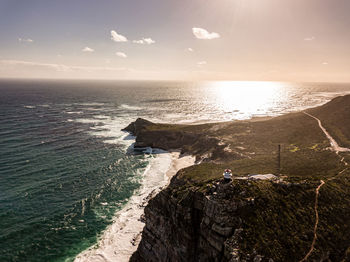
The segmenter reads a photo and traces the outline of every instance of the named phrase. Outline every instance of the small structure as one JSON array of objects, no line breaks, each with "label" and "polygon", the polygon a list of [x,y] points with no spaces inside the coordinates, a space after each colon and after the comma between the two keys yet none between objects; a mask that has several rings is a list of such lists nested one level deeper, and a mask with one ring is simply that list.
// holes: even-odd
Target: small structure
[{"label": "small structure", "polygon": [[229,169],[225,169],[223,174],[224,178],[224,182],[230,182],[232,179],[232,171]]},{"label": "small structure", "polygon": [[278,177],[272,174],[248,174],[247,176],[239,177],[236,176],[235,179],[242,180],[277,180],[278,178]]}]

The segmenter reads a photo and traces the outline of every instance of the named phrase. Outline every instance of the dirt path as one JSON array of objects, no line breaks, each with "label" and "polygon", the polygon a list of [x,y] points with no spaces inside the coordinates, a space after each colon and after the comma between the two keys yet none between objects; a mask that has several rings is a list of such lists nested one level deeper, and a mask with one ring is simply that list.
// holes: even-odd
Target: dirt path
[{"label": "dirt path", "polygon": [[332,150],[334,150],[339,157],[341,157],[340,162],[344,164],[346,167],[346,168],[333,177],[328,179],[328,180],[332,180],[334,179],[343,173],[347,170],[349,165],[347,161],[345,161],[345,158],[340,156],[339,153],[340,152],[350,152],[350,149],[348,148],[343,147],[339,146],[337,142],[335,140],[327,131],[322,125],[321,120],[316,117],[306,112],[302,112],[305,114],[314,119],[318,122],[319,126],[324,133],[326,135],[330,142]]},{"label": "dirt path", "polygon": [[307,260],[308,258],[312,253],[314,249],[315,244],[317,239],[317,229],[319,221],[318,208],[318,203],[319,191],[320,189],[325,183],[322,179],[320,185],[316,188],[315,193],[316,191],[315,198],[315,202],[314,206],[315,216],[314,235],[313,240],[309,251],[308,252],[302,260],[299,261],[302,262],[303,262]]},{"label": "dirt path", "polygon": [[[335,140],[327,131],[322,125],[321,121],[316,117],[308,113],[304,112],[303,113],[316,120],[317,121],[320,128],[324,133],[329,140],[331,145],[331,149],[335,151],[336,154],[340,157],[341,157],[340,162],[344,164],[347,167],[341,171],[333,177],[328,179],[328,180],[332,180],[335,178],[340,175],[348,169],[348,164],[345,160],[344,157],[339,156],[339,152],[350,152],[350,149],[339,146],[337,142]],[[303,259],[298,262],[303,262],[307,260],[314,250],[314,248],[317,238],[317,230],[319,221],[318,206],[319,191],[320,189],[325,183],[322,179],[320,185],[316,188],[315,193],[315,202],[314,206],[315,216],[314,235],[312,243],[310,248],[308,252]]]},{"label": "dirt path", "polygon": [[317,118],[309,113],[303,112],[305,114],[316,120],[318,122],[319,126],[324,133],[330,141],[331,147],[336,153],[341,152],[350,152],[350,150],[349,148],[345,148],[338,145],[338,144],[335,140],[327,131],[322,125],[321,121]]}]

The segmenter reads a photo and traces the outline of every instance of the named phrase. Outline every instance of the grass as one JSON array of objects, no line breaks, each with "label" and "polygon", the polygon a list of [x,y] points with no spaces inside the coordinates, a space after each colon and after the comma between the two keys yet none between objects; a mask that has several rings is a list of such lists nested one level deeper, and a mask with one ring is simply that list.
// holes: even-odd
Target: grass
[{"label": "grass", "polygon": [[309,109],[308,112],[312,114],[321,119],[323,125],[327,130],[336,140],[341,146],[346,147],[350,147],[350,113],[349,115],[350,109],[350,96],[348,95],[346,96],[341,96],[334,99],[329,103],[317,108]]},{"label": "grass", "polygon": [[[233,176],[244,176],[248,174],[258,174],[277,173],[277,146],[282,144],[281,161],[281,173],[288,186],[270,181],[245,181],[233,180],[231,187],[233,191],[227,192],[227,197],[238,200],[254,198],[254,204],[245,206],[239,210],[239,216],[242,220],[243,234],[239,244],[241,250],[245,255],[255,251],[277,261],[296,261],[302,258],[308,250],[313,239],[315,189],[322,179],[328,182],[320,189],[319,206],[320,223],[315,251],[310,259],[319,260],[329,253],[331,261],[340,261],[350,256],[350,224],[348,220],[350,216],[350,169],[334,180],[329,180],[346,167],[340,161],[340,156],[350,163],[350,153],[342,153],[338,156],[328,149],[330,145],[328,140],[314,119],[302,113],[294,113],[262,121],[242,121],[188,126],[182,125],[154,124],[147,126],[144,137],[166,149],[182,148],[184,152],[195,154],[199,160],[206,154],[209,161],[180,170],[176,178],[177,182],[171,185],[172,196],[181,203],[189,200],[192,191],[206,193],[209,186],[221,180],[224,169],[229,168],[233,171]],[[307,111],[320,119],[328,131],[341,145],[350,147],[350,96],[335,99],[329,104]],[[166,144],[166,139],[161,141],[162,136],[171,138],[171,144]],[[244,197],[240,194],[244,191]]]}]

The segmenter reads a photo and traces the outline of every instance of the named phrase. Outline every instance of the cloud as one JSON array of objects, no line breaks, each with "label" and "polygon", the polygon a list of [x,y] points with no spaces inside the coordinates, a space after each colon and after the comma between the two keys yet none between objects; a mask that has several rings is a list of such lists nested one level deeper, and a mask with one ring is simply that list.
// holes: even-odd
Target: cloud
[{"label": "cloud", "polygon": [[94,49],[87,47],[86,47],[82,49],[82,52],[94,52]]},{"label": "cloud", "polygon": [[207,62],[205,61],[201,61],[197,63],[198,66],[202,66],[207,64]]},{"label": "cloud", "polygon": [[191,29],[195,37],[199,39],[206,39],[210,40],[213,39],[220,38],[220,36],[219,34],[215,32],[210,33],[205,29],[201,28],[197,28],[195,27]]},{"label": "cloud", "polygon": [[311,41],[315,40],[315,37],[313,36],[309,37],[304,38],[304,41]]},{"label": "cloud", "polygon": [[149,44],[154,44],[155,42],[153,39],[149,38],[143,38],[139,40],[133,40],[133,43],[140,44],[146,44],[151,45]]},{"label": "cloud", "polygon": [[127,58],[127,55],[125,53],[121,52],[116,52],[116,55],[119,57],[123,58]]},{"label": "cloud", "polygon": [[21,42],[31,43],[35,41],[29,38],[28,39],[18,38],[18,41]]},{"label": "cloud", "polygon": [[16,60],[0,60],[0,64],[6,65],[9,66],[21,66],[32,67],[36,67],[43,68],[41,67],[53,69],[57,71],[63,72],[70,71],[70,69],[68,66],[57,64],[43,63],[26,61]]},{"label": "cloud", "polygon": [[195,51],[191,48],[186,49],[190,52],[191,52]]},{"label": "cloud", "polygon": [[328,62],[323,62],[322,65],[328,65]]},{"label": "cloud", "polygon": [[133,40],[133,43],[140,44],[144,44],[144,41],[142,40]]},{"label": "cloud", "polygon": [[28,61],[16,60],[0,60],[0,65],[11,66],[20,66],[28,68],[28,67],[37,68],[43,68],[52,69],[56,71],[63,72],[72,72],[81,71],[85,72],[102,71],[127,71],[130,69],[124,68],[107,67],[101,66],[70,66],[62,64],[58,64],[46,63]]},{"label": "cloud", "polygon": [[126,37],[122,35],[117,33],[116,31],[112,30],[111,31],[111,39],[116,42],[126,42],[128,41]]}]

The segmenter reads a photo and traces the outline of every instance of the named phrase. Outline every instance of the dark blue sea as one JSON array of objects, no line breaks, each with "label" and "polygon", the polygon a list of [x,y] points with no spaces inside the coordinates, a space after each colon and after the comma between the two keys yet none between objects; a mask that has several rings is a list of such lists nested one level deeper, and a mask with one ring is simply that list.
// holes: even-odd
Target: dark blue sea
[{"label": "dark blue sea", "polygon": [[[138,218],[134,216],[120,218],[138,202],[131,197],[150,191],[163,181],[163,174],[169,166],[171,159],[162,153],[149,155],[133,154],[131,149],[134,138],[120,130],[139,117],[159,122],[184,123],[199,123],[247,119],[258,116],[273,116],[322,104],[339,95],[350,93],[350,84],[318,83],[235,82],[203,82],[191,83],[185,82],[95,81],[12,80],[0,80],[0,261],[73,261],[78,254],[101,241],[102,233],[114,223],[119,223]],[[149,175],[158,173],[158,177],[146,177],[147,171]]]}]

